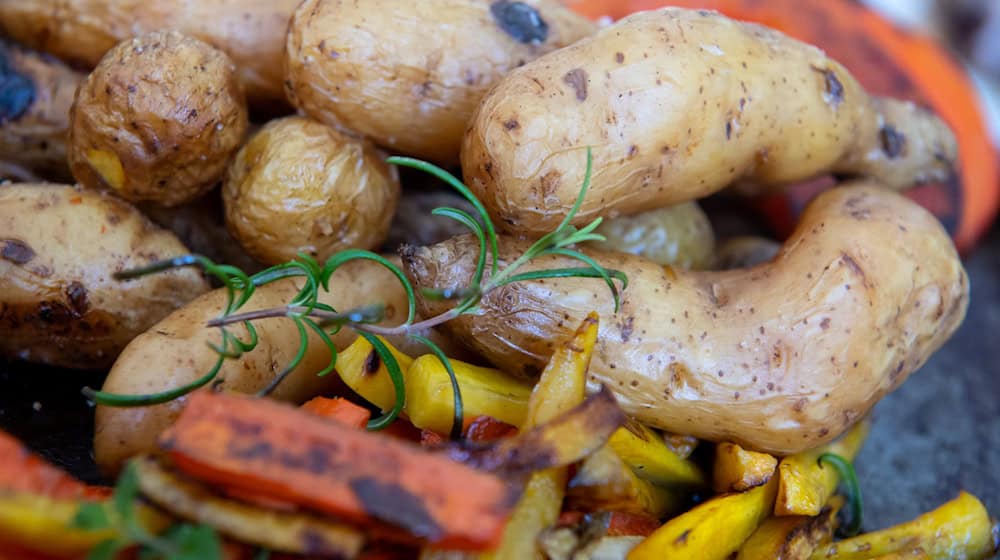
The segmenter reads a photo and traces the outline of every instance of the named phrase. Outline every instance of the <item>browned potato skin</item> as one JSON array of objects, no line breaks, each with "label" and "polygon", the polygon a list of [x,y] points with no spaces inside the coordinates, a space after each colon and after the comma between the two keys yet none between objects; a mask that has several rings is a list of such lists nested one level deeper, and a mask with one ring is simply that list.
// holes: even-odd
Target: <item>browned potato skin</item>
[{"label": "browned potato skin", "polygon": [[211,189],[221,178],[231,157],[241,145],[249,125],[246,101],[232,62],[225,54],[204,42],[173,32],[156,32],[125,41],[110,51],[77,91],[70,115],[69,156],[71,170],[78,181],[86,187],[110,189],[131,202],[151,201],[164,206],[174,206],[193,200]]},{"label": "browned potato skin", "polygon": [[[10,71],[27,79],[34,99],[24,111],[16,115],[7,114],[7,107],[3,111],[6,117],[0,120],[0,160],[21,170],[21,177],[35,175],[53,180],[64,180],[70,178],[67,162],[66,141],[70,109],[76,89],[86,76],[71,69],[56,59],[0,40],[0,56]],[[9,175],[18,174],[10,171]]]},{"label": "browned potato skin", "polygon": [[413,3],[394,0],[304,0],[291,19],[287,45],[286,87],[289,100],[306,114],[328,124],[372,138],[378,144],[398,152],[443,163],[457,163],[462,136],[478,102],[495,83],[510,70],[545,53],[570,44],[594,31],[594,24],[553,0],[528,0],[523,3],[534,7],[548,26],[547,38],[540,43],[520,42],[500,27],[490,10],[497,0],[421,0]]},{"label": "browned potato skin", "polygon": [[342,250],[350,248],[375,249],[386,239],[400,194],[398,173],[370,143],[347,136],[327,126],[303,117],[289,117],[271,122],[258,132],[239,152],[229,169],[223,191],[227,226],[249,254],[265,264],[278,264],[295,258],[298,253],[305,252],[322,261]]},{"label": "browned potato skin", "polygon": [[[131,342],[116,361],[104,383],[103,391],[124,394],[147,394],[176,388],[192,382],[209,372],[219,357],[206,343],[219,344],[221,340],[218,329],[206,327],[206,322],[221,315],[226,293],[220,289],[205,294],[167,317]],[[155,451],[156,436],[175,421],[186,399],[182,398],[166,404],[136,408],[97,407],[94,445],[96,462],[107,472],[116,473],[125,460],[140,453]],[[245,393],[255,393],[267,385],[293,358],[299,347],[299,333],[293,323],[284,319],[268,319],[255,322],[260,342],[255,349],[236,360],[227,360],[218,375],[223,389]],[[396,277],[384,267],[370,261],[351,261],[332,275],[329,292],[321,292],[320,301],[344,311],[365,305],[380,303],[385,305],[385,324],[394,325],[405,321],[407,312],[407,296]],[[284,401],[302,402],[340,383],[335,373],[322,378],[315,375],[329,364],[329,350],[310,330],[308,348],[299,367],[275,389],[271,396]],[[301,280],[287,279],[259,288],[241,312],[285,306],[296,296]],[[346,348],[357,336],[351,329],[344,329],[331,338],[338,349]],[[431,331],[423,333],[440,345],[450,356],[458,352],[457,346]],[[402,351],[417,355],[427,350],[392,338],[392,344]],[[246,331],[239,326],[233,332],[247,340]]]},{"label": "browned potato skin", "polygon": [[0,186],[0,355],[69,368],[107,368],[131,339],[177,308],[209,289],[206,280],[193,269],[128,281],[116,281],[111,275],[116,272],[146,265],[157,260],[187,253],[187,249],[171,234],[155,226],[132,207],[116,198],[63,185],[18,184]]},{"label": "browned potato skin", "polygon": [[713,12],[668,8],[635,14],[567,48],[549,54],[509,73],[482,101],[462,145],[462,166],[466,183],[479,196],[499,226],[522,235],[537,236],[553,230],[572,207],[583,185],[586,147],[593,147],[595,180],[574,223],[583,224],[601,215],[611,217],[702,198],[733,183],[749,183],[761,191],[826,173],[871,176],[896,189],[951,176],[957,152],[954,136],[937,117],[906,102],[871,98],[840,64],[827,58],[822,51],[760,26],[733,21]]},{"label": "browned potato skin", "polygon": [[241,80],[253,105],[269,110],[287,106],[283,90],[283,59],[288,20],[300,0],[0,0],[0,32],[18,42],[51,54],[84,68],[93,68],[107,52],[120,42],[140,34],[161,30],[174,29],[202,40],[226,52],[237,63]]},{"label": "browned potato skin", "polygon": [[[590,384],[605,383],[614,390],[625,411],[652,426],[713,441],[733,441],[748,449],[783,455],[810,449],[830,441],[864,415],[879,399],[898,386],[950,337],[963,318],[968,302],[968,280],[948,235],[932,215],[908,199],[875,186],[860,184],[827,191],[812,203],[775,261],[750,269],[719,272],[672,271],[636,257],[614,253],[591,253],[605,267],[624,271],[630,280],[617,315],[609,292],[599,280],[568,278],[520,283],[488,293],[480,312],[446,324],[454,335],[506,370],[521,374],[537,372],[557,344],[593,309],[601,314],[599,340],[590,369]],[[418,287],[461,287],[471,279],[479,246],[473,238],[462,237],[433,247],[404,251],[405,269]],[[506,238],[501,246],[504,263],[521,254],[527,243]],[[564,258],[545,257],[529,269],[577,266]],[[447,302],[421,301],[422,314],[441,313]]]}]

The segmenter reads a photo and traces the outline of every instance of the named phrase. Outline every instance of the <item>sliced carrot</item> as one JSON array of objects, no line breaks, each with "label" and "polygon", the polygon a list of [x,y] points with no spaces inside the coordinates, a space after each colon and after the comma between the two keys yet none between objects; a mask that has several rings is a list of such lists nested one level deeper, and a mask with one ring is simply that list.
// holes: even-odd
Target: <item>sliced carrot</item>
[{"label": "sliced carrot", "polygon": [[81,498],[100,499],[110,496],[111,488],[91,486],[77,480],[67,473],[36,455],[10,434],[0,431],[0,489],[41,495],[52,498],[67,499]]},{"label": "sliced carrot", "polygon": [[490,416],[479,416],[469,421],[465,429],[465,438],[470,441],[486,443],[507,437],[517,435],[518,429],[514,426],[496,419]]},{"label": "sliced carrot", "polygon": [[500,478],[453,461],[442,454],[428,452],[415,445],[322,420],[308,413],[273,401],[242,396],[204,392],[194,394],[175,424],[162,435],[159,443],[179,469],[204,481],[243,489],[267,497],[286,501],[358,523],[375,522],[393,524],[439,547],[466,550],[485,550],[496,546],[520,492]]},{"label": "sliced carrot", "polygon": [[335,398],[316,397],[302,405],[302,409],[313,413],[326,419],[336,421],[346,426],[362,429],[366,427],[371,415],[370,411],[345,399]]},{"label": "sliced carrot", "polygon": [[607,536],[648,536],[657,530],[661,525],[659,520],[650,516],[627,512],[611,512],[607,514]]}]

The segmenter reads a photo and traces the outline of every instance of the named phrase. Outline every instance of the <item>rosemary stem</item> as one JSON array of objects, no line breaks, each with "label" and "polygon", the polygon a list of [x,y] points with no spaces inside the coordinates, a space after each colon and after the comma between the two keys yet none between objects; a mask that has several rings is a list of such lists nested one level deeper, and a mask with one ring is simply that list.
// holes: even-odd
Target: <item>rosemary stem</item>
[{"label": "rosemary stem", "polygon": [[[311,309],[301,306],[286,307],[265,309],[221,317],[211,320],[206,324],[210,327],[221,327],[233,324],[272,318],[282,318],[305,314],[315,319],[322,321],[330,320],[335,321],[350,318],[351,312],[343,313],[331,312],[319,309]],[[458,314],[454,309],[436,316],[419,322],[388,327],[351,322],[350,326],[358,330],[363,330],[372,334],[383,336],[400,335],[407,335],[413,333],[419,333],[455,318]]]}]

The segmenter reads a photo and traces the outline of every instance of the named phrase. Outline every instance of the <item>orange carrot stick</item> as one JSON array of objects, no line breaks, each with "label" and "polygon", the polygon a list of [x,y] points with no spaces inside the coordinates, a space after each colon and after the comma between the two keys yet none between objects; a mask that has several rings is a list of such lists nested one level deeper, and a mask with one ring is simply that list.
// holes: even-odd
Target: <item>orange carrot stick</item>
[{"label": "orange carrot stick", "polygon": [[110,488],[91,486],[77,480],[67,473],[36,455],[11,435],[0,430],[0,490],[16,491],[60,499],[73,499],[78,498],[101,499],[110,495]]},{"label": "orange carrot stick", "polygon": [[326,419],[336,421],[346,426],[360,429],[365,428],[371,416],[370,411],[345,399],[335,398],[315,397],[301,406],[302,409],[313,413]]}]

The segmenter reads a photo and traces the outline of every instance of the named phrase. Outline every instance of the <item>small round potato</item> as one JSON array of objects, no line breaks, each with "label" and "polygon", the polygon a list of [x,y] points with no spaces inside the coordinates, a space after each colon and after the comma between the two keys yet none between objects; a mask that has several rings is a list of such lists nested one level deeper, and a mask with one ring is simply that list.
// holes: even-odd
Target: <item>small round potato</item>
[{"label": "small round potato", "polygon": [[290,117],[273,121],[260,130],[238,153],[226,177],[223,193],[227,226],[250,255],[266,264],[278,264],[295,258],[301,251],[322,260],[339,251],[350,248],[376,249],[386,238],[401,193],[397,170],[383,161],[383,155],[366,142],[346,136],[322,124],[303,117]]},{"label": "small round potato", "polygon": [[548,52],[570,44],[594,32],[596,25],[554,0],[425,0],[402,2],[395,0],[305,0],[297,9],[290,24],[286,53],[286,91],[291,103],[319,121],[364,135],[392,150],[443,163],[457,163],[463,133],[480,99],[507,72]]},{"label": "small round potato", "polygon": [[714,234],[711,223],[698,204],[692,201],[673,206],[661,208],[634,215],[615,218],[603,222],[595,232],[607,237],[605,242],[595,243],[595,248],[625,252],[641,256],[659,264],[685,269],[705,269],[713,262]]},{"label": "small round potato", "polygon": [[133,338],[210,287],[201,274],[188,268],[121,282],[112,277],[115,272],[145,266],[155,261],[189,253],[176,236],[155,226],[132,206],[112,196],[68,186],[36,184],[0,185],[0,355],[69,368],[107,368]]},{"label": "small round potato", "polygon": [[131,202],[149,201],[165,206],[175,206],[194,199],[211,189],[221,179],[229,160],[242,142],[248,127],[247,104],[234,64],[227,55],[203,42],[175,32],[157,32],[140,36],[120,44],[110,51],[78,90],[71,112],[69,159],[73,174],[80,183],[91,188],[109,188]]}]

